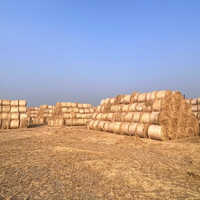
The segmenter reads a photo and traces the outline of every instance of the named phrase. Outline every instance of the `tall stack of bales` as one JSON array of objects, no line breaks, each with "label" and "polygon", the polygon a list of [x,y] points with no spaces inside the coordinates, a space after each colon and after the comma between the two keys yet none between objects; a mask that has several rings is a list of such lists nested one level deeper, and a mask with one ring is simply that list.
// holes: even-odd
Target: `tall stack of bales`
[{"label": "tall stack of bales", "polygon": [[0,127],[3,129],[8,129],[23,128],[28,127],[28,123],[27,108],[27,102],[24,100],[0,100]]},{"label": "tall stack of bales", "polygon": [[39,124],[38,116],[39,112],[39,107],[29,107],[27,110],[28,117],[29,119],[30,125],[35,125]]},{"label": "tall stack of bales", "polygon": [[58,102],[55,107],[52,118],[49,122],[48,125],[51,126],[82,126],[87,125],[87,123],[91,120],[92,116],[93,112],[94,114],[95,108],[90,104],[84,104],[68,102]]},{"label": "tall stack of bales", "polygon": [[92,120],[89,122],[88,127],[90,129],[111,132],[121,134],[133,135],[145,138],[149,138],[161,140],[166,140],[194,136],[199,134],[199,128],[197,120],[191,111],[191,106],[187,104],[184,98],[180,92],[172,91],[154,91],[147,93],[141,93],[135,92],[130,95],[119,95],[114,98],[109,98],[102,100],[100,106],[97,107],[97,112],[93,114]]},{"label": "tall stack of bales", "polygon": [[192,99],[188,99],[186,100],[191,106],[192,111],[196,118],[198,119],[200,125],[200,98],[194,98]]},{"label": "tall stack of bales", "polygon": [[38,118],[38,123],[41,124],[48,124],[48,120],[52,118],[53,114],[54,106],[48,105],[42,105],[39,107]]}]

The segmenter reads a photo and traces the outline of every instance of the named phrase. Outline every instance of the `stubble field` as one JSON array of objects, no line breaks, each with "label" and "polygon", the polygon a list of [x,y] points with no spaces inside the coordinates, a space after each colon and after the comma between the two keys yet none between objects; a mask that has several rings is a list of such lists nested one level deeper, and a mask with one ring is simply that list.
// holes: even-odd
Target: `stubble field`
[{"label": "stubble field", "polygon": [[200,138],[196,137],[180,140],[163,142],[135,137],[119,135],[103,132],[87,130],[87,127],[75,127],[51,128],[44,126],[26,129],[12,130],[0,130],[0,199],[19,200],[34,200],[38,199],[47,200],[73,200],[71,199],[94,200],[107,199],[114,200],[121,199],[125,200],[132,199],[150,200],[165,199],[175,199],[180,200],[191,199],[200,200]]}]

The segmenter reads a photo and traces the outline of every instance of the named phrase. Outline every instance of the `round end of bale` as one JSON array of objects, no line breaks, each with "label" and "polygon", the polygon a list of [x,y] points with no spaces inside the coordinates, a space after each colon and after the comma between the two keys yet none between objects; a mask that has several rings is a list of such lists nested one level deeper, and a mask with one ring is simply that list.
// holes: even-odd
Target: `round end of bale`
[{"label": "round end of bale", "polygon": [[152,139],[161,140],[167,140],[168,138],[166,136],[166,132],[164,128],[164,127],[157,125],[150,125],[148,129],[148,137]]}]

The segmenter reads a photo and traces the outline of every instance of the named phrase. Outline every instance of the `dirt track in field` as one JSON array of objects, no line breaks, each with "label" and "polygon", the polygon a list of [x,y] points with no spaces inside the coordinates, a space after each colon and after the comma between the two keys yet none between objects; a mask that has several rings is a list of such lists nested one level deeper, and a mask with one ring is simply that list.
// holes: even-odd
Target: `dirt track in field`
[{"label": "dirt track in field", "polygon": [[169,199],[171,200],[200,199],[200,138],[198,137],[174,141],[163,142],[127,136],[117,135],[104,132],[90,131],[85,128],[77,127],[51,128],[45,126],[35,128],[16,130],[0,130],[0,199],[19,200],[34,200],[38,199],[47,200],[64,200],[79,199],[86,200],[109,199],[113,200],[122,199],[137,199],[146,200]]}]

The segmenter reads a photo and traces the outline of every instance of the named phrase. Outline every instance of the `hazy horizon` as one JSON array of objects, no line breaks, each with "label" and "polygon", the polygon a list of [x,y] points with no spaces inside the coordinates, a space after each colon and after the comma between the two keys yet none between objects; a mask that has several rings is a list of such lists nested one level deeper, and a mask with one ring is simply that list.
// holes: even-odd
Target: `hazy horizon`
[{"label": "hazy horizon", "polygon": [[1,2],[0,11],[0,38],[1,42],[0,49],[0,99],[26,99],[30,107],[45,104],[52,105],[60,101],[67,101],[87,103],[98,105],[103,98],[115,96],[119,94],[128,94],[134,91],[144,92],[167,89],[180,91],[189,98],[200,97],[199,77],[200,73],[200,11],[200,1],[173,0],[165,1],[154,0],[146,1],[137,0],[117,1],[112,0],[108,1],[63,1],[48,0],[38,1],[13,0]]}]

